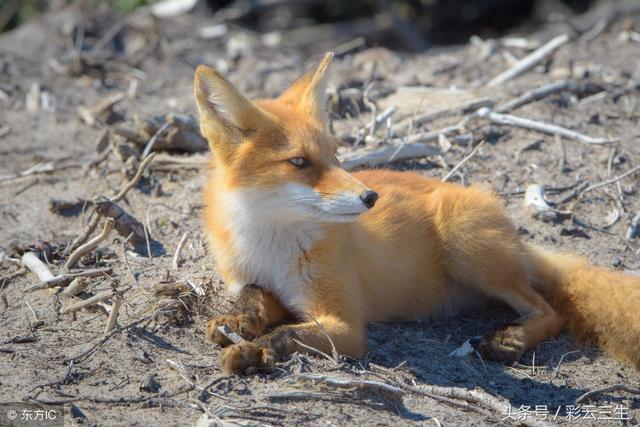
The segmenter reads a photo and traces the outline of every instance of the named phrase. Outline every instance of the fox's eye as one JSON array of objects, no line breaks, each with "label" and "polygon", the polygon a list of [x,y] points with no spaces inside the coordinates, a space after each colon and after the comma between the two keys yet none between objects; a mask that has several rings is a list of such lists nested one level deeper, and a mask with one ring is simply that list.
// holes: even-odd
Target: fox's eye
[{"label": "fox's eye", "polygon": [[301,168],[309,166],[310,162],[306,158],[302,157],[295,157],[288,160],[293,165],[297,167]]}]

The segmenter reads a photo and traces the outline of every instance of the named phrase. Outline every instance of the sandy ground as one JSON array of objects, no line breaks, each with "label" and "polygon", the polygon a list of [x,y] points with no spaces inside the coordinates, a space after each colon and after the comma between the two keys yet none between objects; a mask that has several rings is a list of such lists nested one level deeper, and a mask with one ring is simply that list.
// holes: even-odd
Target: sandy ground
[{"label": "sandy ground", "polygon": [[[79,264],[85,268],[112,267],[110,277],[91,280],[86,295],[108,290],[115,278],[121,287],[129,286],[118,324],[124,328],[101,342],[107,316],[98,309],[60,315],[57,310],[75,301],[48,290],[25,292],[38,278],[11,262],[27,250],[47,246],[52,271],[57,272],[64,261],[62,253],[89,220],[85,212],[59,216],[48,211],[50,198],[72,200],[114,195],[128,180],[116,155],[91,168],[82,167],[99,156],[95,143],[106,126],[128,125],[171,112],[196,114],[191,85],[195,66],[203,62],[217,67],[250,96],[274,96],[321,55],[322,46],[277,48],[263,45],[257,36],[234,29],[221,39],[201,40],[192,33],[206,21],[195,13],[159,22],[141,14],[128,17],[117,37],[95,51],[90,48],[122,18],[109,14],[79,16],[63,13],[44,17],[0,38],[0,225],[1,276],[0,401],[18,406],[24,401],[65,404],[66,422],[93,425],[183,425],[195,422],[205,410],[226,420],[240,419],[255,425],[476,425],[520,423],[480,404],[448,403],[409,391],[400,402],[385,400],[375,393],[335,393],[304,401],[274,401],[268,395],[288,388],[295,373],[308,372],[412,386],[435,385],[482,389],[509,402],[514,413],[529,406],[529,420],[586,425],[637,425],[640,421],[640,397],[620,392],[606,393],[582,404],[579,420],[571,420],[571,405],[585,392],[613,384],[640,385],[640,374],[591,347],[578,343],[565,334],[539,345],[516,365],[507,367],[480,360],[475,354],[459,359],[448,355],[464,342],[515,318],[515,314],[504,308],[427,321],[404,321],[369,326],[369,352],[363,360],[334,363],[320,358],[298,355],[271,372],[224,378],[216,365],[220,349],[204,340],[204,327],[209,316],[225,311],[230,304],[206,247],[201,225],[201,188],[207,172],[201,166],[153,167],[119,205],[145,224],[156,243],[154,257],[128,255],[129,272],[123,258],[124,239],[115,233]],[[442,155],[382,166],[410,170],[438,179],[469,153],[468,142],[487,141],[452,179],[465,184],[482,183],[500,193],[524,240],[585,255],[595,264],[614,268],[640,270],[639,241],[624,239],[632,217],[640,211],[637,173],[586,194],[578,204],[564,203],[558,209],[573,209],[574,218],[548,224],[529,217],[522,207],[522,191],[532,182],[558,188],[600,182],[640,164],[639,116],[640,44],[624,38],[623,26],[617,24],[590,41],[572,41],[537,68],[497,88],[487,88],[483,83],[510,66],[503,51],[521,57],[529,51],[500,45],[486,59],[478,48],[465,46],[433,50],[421,55],[398,54],[379,48],[347,53],[336,58],[334,86],[343,96],[333,102],[333,129],[344,142],[343,152],[352,151],[358,133],[373,117],[358,95],[372,81],[377,82],[368,96],[382,108],[397,105],[396,119],[470,98],[488,97],[500,104],[534,87],[567,77],[600,85],[588,93],[561,92],[514,110],[513,114],[564,126],[592,136],[620,138],[614,149],[565,140],[565,169],[560,170],[560,146],[552,136],[491,124],[479,118],[469,122],[463,138],[441,141]],[[107,121],[90,125],[80,119],[77,108],[91,106],[119,91],[127,94]],[[188,282],[207,291],[204,296],[185,292],[175,298],[159,297],[155,291],[160,284]],[[74,22],[84,23],[83,62],[73,57]],[[425,124],[422,129],[431,130],[458,123],[463,116],[449,112]],[[182,234],[191,233],[178,270],[171,269],[172,257]],[[26,101],[34,83],[40,84],[39,109],[30,112]],[[54,170],[21,177],[7,178],[44,162]],[[199,160],[204,156],[173,152],[173,159]],[[561,202],[575,187],[548,196],[551,201]],[[347,103],[345,88],[356,88],[356,101]],[[216,377],[218,381],[203,395],[197,390]],[[384,139],[384,125],[375,138],[371,146]],[[168,360],[183,364],[182,376]],[[375,365],[392,370],[380,374]],[[158,386],[148,386],[151,376]]]}]

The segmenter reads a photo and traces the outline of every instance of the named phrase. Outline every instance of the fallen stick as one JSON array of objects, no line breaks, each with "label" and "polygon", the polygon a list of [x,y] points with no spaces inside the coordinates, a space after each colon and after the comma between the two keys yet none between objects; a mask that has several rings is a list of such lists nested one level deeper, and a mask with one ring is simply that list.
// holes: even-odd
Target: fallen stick
[{"label": "fallen stick", "polygon": [[490,98],[485,97],[481,97],[457,106],[444,108],[438,110],[420,114],[403,120],[394,126],[394,133],[399,133],[407,131],[411,127],[416,128],[441,116],[465,113],[471,113],[481,108],[492,107],[496,101]]},{"label": "fallen stick", "polygon": [[[154,152],[142,160],[135,175],[126,185],[122,190],[113,197],[108,199],[112,202],[116,203],[123,199],[130,190],[135,187],[140,180],[144,172],[156,155]],[[94,231],[100,221],[101,215],[96,211],[94,211],[95,216],[91,222],[87,227],[69,246],[68,250],[73,250],[77,247],[85,242]]]},{"label": "fallen stick", "polygon": [[587,144],[594,144],[598,145],[616,143],[618,139],[593,138],[560,126],[554,125],[506,114],[497,113],[492,111],[488,108],[481,108],[477,113],[479,117],[486,118],[493,123],[501,125],[513,126],[553,135],[557,135],[568,139],[578,141]]},{"label": "fallen stick", "polygon": [[111,218],[107,218],[104,223],[103,229],[100,234],[96,236],[91,240],[83,245],[79,247],[71,254],[62,268],[62,271],[65,273],[85,254],[91,251],[97,247],[101,242],[107,238],[113,227],[115,221]]},{"label": "fallen stick", "polygon": [[[419,132],[406,137],[404,140],[407,143],[425,143],[437,141],[440,135],[447,135],[451,133],[458,132],[462,132],[466,127],[458,125],[454,125],[432,131],[426,132]],[[398,143],[402,143],[403,138],[397,139]]]},{"label": "fallen stick", "polygon": [[147,157],[153,150],[156,143],[156,142],[161,134],[172,124],[168,122],[165,122],[153,135],[149,140],[149,141],[145,147],[142,154],[143,157]]},{"label": "fallen stick", "polygon": [[78,277],[73,279],[69,285],[62,291],[62,295],[67,297],[71,297],[77,295],[82,292],[86,289],[88,285],[88,281],[82,277]]},{"label": "fallen stick", "polygon": [[316,399],[321,400],[330,397],[335,397],[330,394],[325,392],[305,391],[285,391],[279,392],[271,393],[267,395],[267,399],[272,400],[307,400]]},{"label": "fallen stick", "polygon": [[73,240],[65,251],[64,255],[66,255],[67,251],[76,249],[78,246],[83,244],[91,235],[97,227],[102,216],[95,211],[93,211],[94,215],[90,223],[86,226],[85,230]]},{"label": "fallen stick", "polygon": [[[481,404],[497,412],[502,415],[510,414],[511,407],[508,401],[500,399],[486,392],[480,388],[468,389],[456,387],[449,387],[430,385],[417,385],[415,389],[431,394],[449,398],[459,399],[476,404]],[[532,419],[519,420],[523,425],[533,427],[543,427],[552,425],[542,420]]]},{"label": "fallen stick", "polygon": [[2,283],[7,280],[10,280],[16,277],[26,273],[28,270],[25,268],[20,268],[20,269],[11,273],[5,274],[7,275],[0,276],[0,283]]},{"label": "fallen stick", "polygon": [[32,252],[25,252],[21,259],[22,265],[37,275],[42,282],[46,282],[54,279],[55,277],[46,264],[40,260],[36,253]]},{"label": "fallen stick", "polygon": [[408,144],[391,145],[372,150],[368,149],[355,151],[341,156],[341,163],[343,168],[347,170],[351,170],[362,166],[373,167],[388,163],[392,161],[397,161],[438,155],[442,153],[439,148],[415,143],[406,143]]},{"label": "fallen stick", "polygon": [[[467,401],[441,396],[421,390],[412,385],[407,384],[403,381],[396,379],[392,380],[397,386],[410,393],[427,397],[440,402],[445,403],[451,406],[465,410],[471,410],[486,416],[491,416],[492,414],[479,406],[471,405]],[[385,368],[369,362],[369,367],[386,374],[384,376],[372,371],[371,374],[376,376],[384,380],[388,380],[388,375],[396,376],[396,373],[391,369]]]},{"label": "fallen stick", "polygon": [[314,353],[336,364],[336,359],[324,352],[316,348],[306,344],[294,338],[292,340],[298,345],[306,350],[311,351],[309,352]]},{"label": "fallen stick", "polygon": [[188,232],[185,232],[179,242],[174,255],[172,262],[172,267],[174,270],[178,270],[179,266],[179,260],[181,252],[188,238],[189,234]]},{"label": "fallen stick", "polygon": [[84,122],[90,126],[96,124],[99,115],[111,109],[120,102],[125,99],[125,93],[119,92],[108,96],[93,106],[90,107],[82,106],[78,108],[78,114]]},{"label": "fallen stick", "polygon": [[112,299],[112,306],[104,332],[104,336],[107,336],[114,328],[116,324],[119,313],[120,308],[122,304],[123,298],[121,294],[115,293]]},{"label": "fallen stick", "polygon": [[634,216],[634,217],[629,226],[625,236],[626,240],[631,240],[635,238],[636,237],[640,237],[640,213],[639,213]]},{"label": "fallen stick", "polygon": [[562,34],[552,39],[544,45],[534,51],[520,60],[513,66],[495,77],[487,83],[487,87],[494,87],[499,85],[520,75],[529,70],[545,58],[551,55],[555,50],[569,41],[569,36],[566,34]]},{"label": "fallen stick", "polygon": [[104,336],[92,344],[90,348],[86,350],[75,356],[65,358],[63,363],[68,364],[72,362],[76,364],[85,359],[94,353],[106,343],[111,337],[115,336],[118,332],[125,331],[135,327],[144,322],[151,321],[155,317],[152,315],[134,321],[122,327],[118,327],[114,329],[106,336]]},{"label": "fallen stick", "polygon": [[94,304],[102,301],[106,299],[114,296],[113,290],[108,290],[95,295],[87,299],[67,307],[61,310],[59,314],[65,314],[72,313]]},{"label": "fallen stick", "polygon": [[640,388],[628,386],[623,384],[617,384],[605,387],[591,391],[585,393],[578,397],[575,402],[578,404],[583,402],[598,395],[614,391],[620,391],[633,394],[640,394]]},{"label": "fallen stick", "polygon": [[111,201],[116,203],[122,200],[130,190],[136,186],[142,177],[144,172],[155,156],[155,153],[151,153],[144,158],[141,162],[135,175],[120,192],[110,199]]},{"label": "fallen stick", "polygon": [[446,182],[455,173],[459,170],[462,165],[463,165],[476,154],[480,147],[484,144],[485,140],[482,140],[471,152],[471,153],[464,158],[447,173],[442,179],[443,182]]},{"label": "fallen stick", "polygon": [[560,158],[559,159],[559,169],[562,174],[566,171],[566,158],[567,160],[565,144],[562,139],[559,135],[555,135],[556,144],[557,144],[559,151]]},{"label": "fallen stick", "polygon": [[406,393],[400,388],[381,382],[369,380],[356,380],[333,377],[320,374],[306,373],[296,375],[286,382],[297,385],[300,384],[309,384],[320,388],[341,389],[350,391],[357,389],[377,392],[386,395],[395,399],[401,399]]},{"label": "fallen stick", "polygon": [[499,113],[507,113],[529,103],[534,102],[553,94],[564,91],[578,91],[580,86],[577,82],[566,80],[561,80],[563,81],[554,82],[528,91],[516,98],[506,103],[502,106],[498,107],[495,111]]},{"label": "fallen stick", "polygon": [[167,358],[166,361],[170,368],[175,371],[194,389],[201,391],[202,388],[197,386],[195,382],[196,378],[194,374],[189,371],[182,363],[178,362],[172,360]]},{"label": "fallen stick", "polygon": [[374,135],[380,126],[382,124],[396,112],[397,108],[396,106],[390,106],[380,114],[373,118],[369,126],[370,132],[369,130],[370,135]]},{"label": "fallen stick", "polygon": [[130,241],[135,246],[141,245],[146,242],[146,238],[143,224],[139,222],[136,218],[129,214],[116,203],[104,197],[96,197],[94,200],[94,204],[98,213],[103,216],[113,220],[113,224],[118,234]]},{"label": "fallen stick", "polygon": [[225,375],[227,376],[222,376],[214,377],[210,380],[200,387],[198,387],[201,391],[199,395],[198,396],[198,400],[203,401],[205,401],[207,394],[211,394],[207,390],[212,387],[214,385],[222,381],[228,380],[233,378],[233,375]]},{"label": "fallen stick", "polygon": [[71,164],[55,166],[50,162],[43,162],[35,165],[25,171],[16,174],[4,175],[0,175],[0,183],[12,183],[16,181],[21,181],[21,179],[35,175],[53,173],[63,171],[68,171],[75,168],[79,168],[83,165],[75,164]]},{"label": "fallen stick", "polygon": [[223,324],[217,327],[217,330],[224,336],[229,340],[235,344],[241,344],[246,342],[246,340],[241,336],[237,333],[232,330],[229,326]]},{"label": "fallen stick", "polygon": [[612,184],[617,182],[631,174],[639,170],[640,170],[640,165],[639,165],[629,170],[623,174],[607,180],[594,184],[586,188],[580,195],[581,196],[588,192],[598,188]]},{"label": "fallen stick", "polygon": [[58,275],[47,281],[43,281],[24,289],[24,292],[30,292],[38,290],[62,286],[66,286],[71,283],[74,279],[82,277],[96,277],[108,275],[112,272],[112,268],[101,268],[97,269],[92,269],[74,273],[69,273]]},{"label": "fallen stick", "polygon": [[156,159],[152,167],[153,170],[164,169],[174,167],[181,170],[193,168],[199,169],[211,164],[211,160],[209,156],[201,155],[193,155],[186,158],[178,156],[174,156],[165,154],[159,154]]},{"label": "fallen stick", "polygon": [[335,58],[346,54],[350,52],[366,45],[366,39],[360,36],[353,39],[340,45],[331,50],[333,51]]},{"label": "fallen stick", "polygon": [[[614,145],[610,151],[609,158],[607,164],[607,177],[612,177],[612,170],[614,157],[616,153],[616,148]],[[616,181],[616,185],[618,192],[618,200],[622,208],[626,213],[626,209],[624,206],[624,193],[621,186],[620,181]]]}]

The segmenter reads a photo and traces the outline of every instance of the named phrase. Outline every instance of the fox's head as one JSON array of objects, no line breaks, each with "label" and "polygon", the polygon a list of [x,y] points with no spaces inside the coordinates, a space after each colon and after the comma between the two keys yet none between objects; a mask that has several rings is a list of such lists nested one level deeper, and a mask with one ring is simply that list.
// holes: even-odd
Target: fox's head
[{"label": "fox's head", "polygon": [[378,195],[340,167],[336,157],[337,141],[327,130],[326,93],[328,70],[333,54],[328,53],[317,66],[302,76],[278,98],[251,102],[215,70],[203,65],[197,68],[195,76],[195,96],[199,110],[201,131],[208,141],[215,159],[216,176],[224,181],[224,189],[241,198],[242,205],[287,221],[294,219],[333,222],[353,221],[361,214],[374,206]]}]

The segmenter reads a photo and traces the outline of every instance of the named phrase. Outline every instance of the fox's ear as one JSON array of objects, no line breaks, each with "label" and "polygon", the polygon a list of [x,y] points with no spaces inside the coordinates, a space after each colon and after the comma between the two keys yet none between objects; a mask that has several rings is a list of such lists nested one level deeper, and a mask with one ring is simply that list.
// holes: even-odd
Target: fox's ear
[{"label": "fox's ear", "polygon": [[316,118],[320,123],[324,124],[328,121],[327,110],[327,95],[326,91],[329,75],[328,69],[333,57],[333,52],[328,52],[324,56],[321,62],[315,67],[304,74],[279,97],[279,100],[291,104]]},{"label": "fox's ear", "polygon": [[194,91],[200,117],[200,125],[202,134],[208,138],[210,143],[214,142],[210,139],[238,142],[242,141],[242,136],[257,129],[264,118],[263,113],[236,88],[215,70],[204,65],[200,65],[196,68],[194,83]]}]

